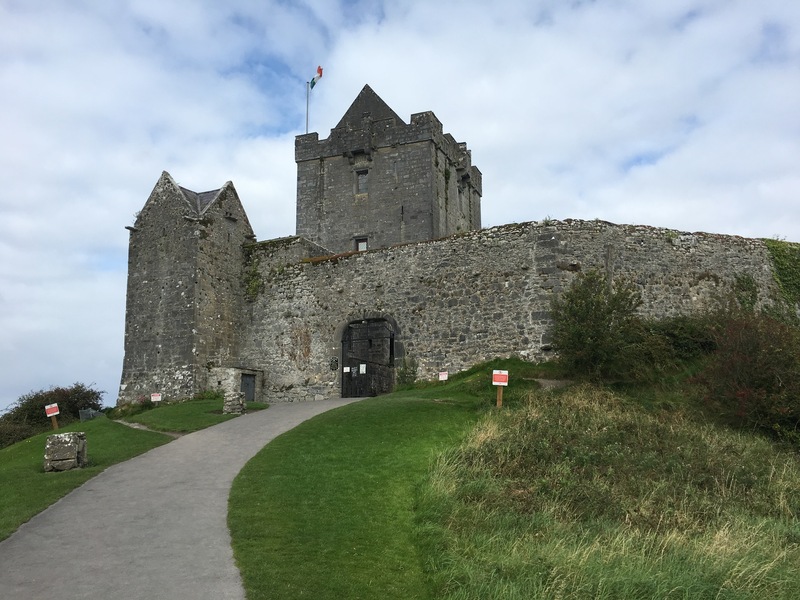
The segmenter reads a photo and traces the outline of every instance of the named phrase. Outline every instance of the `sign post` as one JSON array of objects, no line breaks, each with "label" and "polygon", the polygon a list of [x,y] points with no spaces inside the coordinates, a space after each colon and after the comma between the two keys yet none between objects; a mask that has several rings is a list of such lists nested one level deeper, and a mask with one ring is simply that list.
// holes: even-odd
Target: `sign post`
[{"label": "sign post", "polygon": [[508,385],[508,371],[500,370],[493,370],[492,379],[492,384],[497,387],[497,397],[496,404],[497,408],[501,408],[502,406],[503,388]]},{"label": "sign post", "polygon": [[54,430],[58,430],[57,416],[60,412],[57,404],[50,404],[45,406],[45,410],[46,416],[50,417]]}]

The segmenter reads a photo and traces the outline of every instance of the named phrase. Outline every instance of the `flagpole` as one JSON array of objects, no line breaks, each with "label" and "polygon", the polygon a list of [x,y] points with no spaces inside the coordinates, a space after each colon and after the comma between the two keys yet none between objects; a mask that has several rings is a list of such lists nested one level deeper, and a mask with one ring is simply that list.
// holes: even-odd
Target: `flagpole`
[{"label": "flagpole", "polygon": [[323,70],[321,66],[318,66],[315,77],[311,80],[306,82],[306,134],[308,134],[309,110],[309,104],[310,90],[312,89],[322,76]]}]

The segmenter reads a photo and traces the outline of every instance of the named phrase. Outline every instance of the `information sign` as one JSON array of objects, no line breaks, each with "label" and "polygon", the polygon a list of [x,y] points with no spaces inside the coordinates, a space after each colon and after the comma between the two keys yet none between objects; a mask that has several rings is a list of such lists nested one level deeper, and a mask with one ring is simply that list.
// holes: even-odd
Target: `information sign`
[{"label": "information sign", "polygon": [[498,386],[508,386],[508,371],[500,370],[493,370],[492,381],[493,385]]}]

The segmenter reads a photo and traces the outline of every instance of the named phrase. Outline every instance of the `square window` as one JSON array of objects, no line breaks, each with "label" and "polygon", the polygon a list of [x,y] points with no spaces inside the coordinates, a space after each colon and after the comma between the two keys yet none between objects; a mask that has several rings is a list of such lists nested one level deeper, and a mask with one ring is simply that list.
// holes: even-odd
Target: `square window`
[{"label": "square window", "polygon": [[366,251],[368,247],[367,240],[368,242],[367,238],[359,238],[355,240],[355,242],[356,250],[360,252]]}]

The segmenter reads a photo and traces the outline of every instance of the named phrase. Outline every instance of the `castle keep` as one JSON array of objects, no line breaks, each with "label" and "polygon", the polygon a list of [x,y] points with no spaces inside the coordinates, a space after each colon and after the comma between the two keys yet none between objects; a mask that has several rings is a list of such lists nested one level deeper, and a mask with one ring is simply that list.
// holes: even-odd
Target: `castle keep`
[{"label": "castle keep", "polygon": [[297,236],[258,242],[232,182],[215,191],[196,193],[180,186],[164,172],[130,230],[125,353],[118,403],[130,403],[159,391],[165,399],[183,399],[203,390],[243,391],[250,400],[305,400],[384,393],[394,388],[398,366],[415,363],[420,378],[432,378],[440,370],[455,372],[498,356],[518,355],[530,361],[549,357],[550,301],[581,271],[595,268],[635,281],[643,295],[642,311],[649,316],[687,314],[705,307],[729,291],[737,278],[747,276],[757,283],[759,302],[768,302],[778,294],[767,249],[761,240],[592,221],[533,222],[480,229],[481,176],[466,145],[453,139],[431,111],[412,115],[408,125],[366,85],[326,140],[313,133],[296,137],[297,187]]},{"label": "castle keep", "polygon": [[408,125],[366,85],[326,140],[320,141],[316,133],[299,136],[296,141],[295,158],[297,165],[297,235],[313,242],[334,253],[385,247],[398,244],[441,238],[464,231],[480,228],[481,173],[472,163],[466,145],[443,133],[442,125],[432,112],[413,114]]}]

